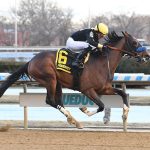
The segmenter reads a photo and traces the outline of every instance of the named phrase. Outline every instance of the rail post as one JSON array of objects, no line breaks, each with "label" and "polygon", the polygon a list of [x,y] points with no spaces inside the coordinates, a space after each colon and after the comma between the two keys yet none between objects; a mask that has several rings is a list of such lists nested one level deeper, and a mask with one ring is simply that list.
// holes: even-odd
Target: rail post
[{"label": "rail post", "polygon": [[[28,110],[27,106],[24,106],[24,129],[28,129]],[[23,85],[24,93],[27,93],[27,84],[25,84]]]},{"label": "rail post", "polygon": [[[127,113],[123,107],[123,117],[122,115],[123,123],[123,128],[124,132],[127,132],[127,124],[128,112]],[[126,93],[126,85],[127,84],[123,83],[121,85],[124,92]]]},{"label": "rail post", "polygon": [[124,92],[126,92],[126,85],[127,84],[123,83],[121,85]]}]

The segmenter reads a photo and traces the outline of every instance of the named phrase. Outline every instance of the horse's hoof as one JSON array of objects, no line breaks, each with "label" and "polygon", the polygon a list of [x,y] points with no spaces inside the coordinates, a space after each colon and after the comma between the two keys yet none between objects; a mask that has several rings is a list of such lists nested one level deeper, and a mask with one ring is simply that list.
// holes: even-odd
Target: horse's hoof
[{"label": "horse's hoof", "polygon": [[110,120],[109,118],[104,117],[103,120],[104,124],[107,125],[109,124]]},{"label": "horse's hoof", "polygon": [[87,109],[87,107],[83,107],[79,108],[82,112],[85,112]]},{"label": "horse's hoof", "polygon": [[81,123],[77,122],[76,125],[77,128],[79,129],[83,129],[83,125]]},{"label": "horse's hoof", "polygon": [[67,121],[70,125],[73,124],[72,120],[73,119],[69,117],[68,116]]}]

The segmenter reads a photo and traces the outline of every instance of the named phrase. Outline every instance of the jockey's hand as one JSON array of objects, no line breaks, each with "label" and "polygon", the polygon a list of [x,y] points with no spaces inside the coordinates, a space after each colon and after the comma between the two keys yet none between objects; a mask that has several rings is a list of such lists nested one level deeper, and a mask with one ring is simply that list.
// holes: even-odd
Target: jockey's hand
[{"label": "jockey's hand", "polygon": [[102,49],[103,45],[99,43],[97,47],[97,48],[101,53],[102,51]]}]

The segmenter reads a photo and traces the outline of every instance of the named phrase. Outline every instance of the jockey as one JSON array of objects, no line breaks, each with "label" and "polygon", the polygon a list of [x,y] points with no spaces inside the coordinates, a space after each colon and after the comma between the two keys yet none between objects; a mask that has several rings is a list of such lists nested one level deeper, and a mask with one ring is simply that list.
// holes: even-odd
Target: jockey
[{"label": "jockey", "polygon": [[106,47],[99,43],[99,39],[103,38],[104,36],[108,34],[108,27],[104,23],[100,23],[96,25],[95,28],[92,28],[80,30],[72,34],[68,39],[66,43],[66,48],[73,50],[82,50],[77,56],[75,60],[72,64],[73,67],[78,68],[82,68],[84,67],[83,60],[89,51],[90,52],[92,49],[91,45],[101,50],[104,50],[105,48]]}]

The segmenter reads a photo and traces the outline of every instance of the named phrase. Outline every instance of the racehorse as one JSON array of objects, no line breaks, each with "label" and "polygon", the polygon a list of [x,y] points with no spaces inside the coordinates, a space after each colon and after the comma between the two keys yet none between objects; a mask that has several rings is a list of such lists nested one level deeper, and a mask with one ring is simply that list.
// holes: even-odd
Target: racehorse
[{"label": "racehorse", "polygon": [[[123,105],[124,103],[123,110],[124,108],[123,116],[126,120],[128,113],[129,109],[129,105],[127,101],[127,97],[126,93],[122,90],[112,87],[112,82],[115,71],[123,55],[126,54],[132,57],[137,57],[138,55],[137,48],[142,47],[136,39],[126,32],[122,32],[124,36],[119,36],[114,32],[110,32],[107,36],[105,44],[108,48],[105,54],[101,54],[99,50],[91,55],[88,61],[87,61],[80,77],[80,86],[79,91],[85,95],[93,101],[99,108],[92,112],[88,111],[86,107],[81,108],[82,111],[89,116],[93,115],[104,110],[104,105],[100,98],[100,95],[106,95],[117,94],[121,96],[123,100]],[[67,117],[67,121],[71,124],[75,124],[77,128],[82,128],[82,126],[70,113],[64,106],[62,100],[62,87],[68,88],[70,89],[74,89],[73,79],[73,75],[63,71],[57,70],[55,62],[57,53],[56,51],[45,51],[40,53],[35,56],[28,62],[22,66],[16,71],[7,78],[7,80],[2,83],[0,87],[0,96],[2,96],[7,89],[16,81],[22,76],[26,74],[28,77],[32,78],[37,81],[40,85],[44,86],[47,90],[46,103],[57,109]]]}]

